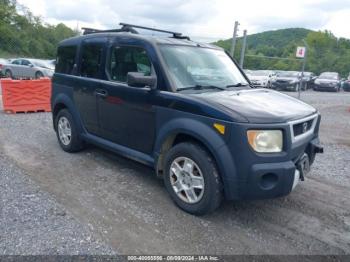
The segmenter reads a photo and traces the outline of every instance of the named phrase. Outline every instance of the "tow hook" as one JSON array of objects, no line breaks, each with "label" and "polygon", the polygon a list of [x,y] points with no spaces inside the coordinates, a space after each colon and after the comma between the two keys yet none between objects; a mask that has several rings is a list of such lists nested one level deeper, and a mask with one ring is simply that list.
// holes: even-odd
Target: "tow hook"
[{"label": "tow hook", "polygon": [[324,148],[322,146],[318,145],[314,145],[314,152],[317,153],[324,153]]},{"label": "tow hook", "polygon": [[308,155],[305,152],[302,157],[300,159],[297,164],[297,169],[299,170],[300,174],[300,179],[301,181],[305,181],[305,178],[306,174],[310,172],[310,164]]},{"label": "tow hook", "polygon": [[320,153],[324,153],[324,149],[323,146],[321,146],[318,139],[316,139],[310,142],[311,149],[315,154]]}]

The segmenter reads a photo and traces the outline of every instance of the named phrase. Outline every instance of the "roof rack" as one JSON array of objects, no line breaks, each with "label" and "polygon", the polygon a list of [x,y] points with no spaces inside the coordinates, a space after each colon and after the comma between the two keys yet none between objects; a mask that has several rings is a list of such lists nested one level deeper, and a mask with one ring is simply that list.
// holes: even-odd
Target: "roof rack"
[{"label": "roof rack", "polygon": [[134,29],[135,28],[143,29],[147,30],[164,33],[171,34],[173,38],[190,40],[191,39],[187,36],[183,36],[182,33],[164,30],[153,28],[142,26],[124,23],[120,23],[121,27],[120,29],[102,30],[90,28],[82,28],[84,31],[83,35],[85,35],[97,33],[103,33],[122,32],[128,32],[136,34],[139,32]]}]

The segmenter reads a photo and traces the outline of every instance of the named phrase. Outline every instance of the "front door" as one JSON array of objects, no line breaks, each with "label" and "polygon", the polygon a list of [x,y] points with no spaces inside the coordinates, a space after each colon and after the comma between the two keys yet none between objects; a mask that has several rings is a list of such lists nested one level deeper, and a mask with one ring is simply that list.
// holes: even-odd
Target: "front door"
[{"label": "front door", "polygon": [[108,81],[104,82],[101,87],[101,91],[106,93],[106,97],[100,96],[98,100],[99,115],[101,131],[103,138],[110,140],[120,145],[148,154],[152,152],[155,134],[155,109],[151,103],[154,92],[147,88],[138,88],[128,86],[126,82],[128,72],[141,72],[146,75],[155,74],[152,65],[145,49],[141,47],[132,45],[126,46],[115,46],[111,47],[109,58],[107,60]]}]

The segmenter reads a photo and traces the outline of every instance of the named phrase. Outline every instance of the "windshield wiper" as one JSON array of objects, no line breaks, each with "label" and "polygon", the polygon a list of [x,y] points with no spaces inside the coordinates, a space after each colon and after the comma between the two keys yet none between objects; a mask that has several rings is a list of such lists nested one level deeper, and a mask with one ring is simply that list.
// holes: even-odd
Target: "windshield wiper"
[{"label": "windshield wiper", "polygon": [[248,86],[248,84],[244,84],[239,82],[240,83],[228,85],[227,84],[226,88],[235,87],[241,87]]},{"label": "windshield wiper", "polygon": [[178,91],[188,90],[192,89],[196,90],[213,89],[226,90],[226,87],[222,87],[213,85],[193,85],[195,86],[190,86],[182,88],[179,88]]}]

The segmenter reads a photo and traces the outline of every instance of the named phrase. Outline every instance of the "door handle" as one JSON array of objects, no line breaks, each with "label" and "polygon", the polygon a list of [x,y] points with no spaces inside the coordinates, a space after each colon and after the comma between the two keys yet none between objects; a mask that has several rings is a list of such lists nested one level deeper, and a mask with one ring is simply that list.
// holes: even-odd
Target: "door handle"
[{"label": "door handle", "polygon": [[101,97],[105,98],[106,97],[108,96],[108,92],[106,90],[102,89],[98,89],[95,91],[95,95]]}]

